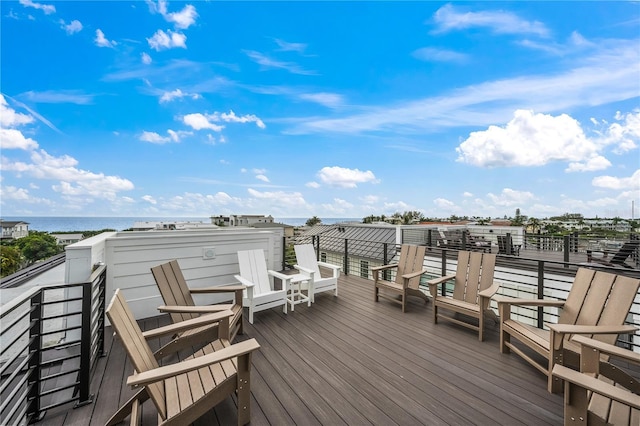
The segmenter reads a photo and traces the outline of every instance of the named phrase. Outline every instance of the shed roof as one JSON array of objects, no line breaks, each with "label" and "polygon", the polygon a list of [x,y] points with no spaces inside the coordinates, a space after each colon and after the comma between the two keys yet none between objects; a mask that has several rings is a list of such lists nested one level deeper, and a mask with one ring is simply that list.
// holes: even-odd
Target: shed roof
[{"label": "shed roof", "polygon": [[392,259],[396,251],[396,227],[391,225],[349,224],[337,224],[333,225],[317,225],[303,233],[296,239],[296,243],[310,243],[314,236],[319,238],[321,250],[332,252],[344,252],[345,239],[347,240],[348,252],[351,256],[381,261],[385,261],[384,250],[384,243],[387,243],[387,260]]}]

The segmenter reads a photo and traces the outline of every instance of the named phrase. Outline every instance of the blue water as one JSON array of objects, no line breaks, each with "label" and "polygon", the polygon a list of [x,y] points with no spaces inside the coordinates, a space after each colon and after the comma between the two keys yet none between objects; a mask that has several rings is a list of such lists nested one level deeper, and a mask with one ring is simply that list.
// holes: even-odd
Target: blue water
[{"label": "blue water", "polygon": [[[211,223],[210,217],[30,217],[26,216],[22,217],[2,217],[3,220],[10,221],[23,221],[29,223],[29,230],[48,232],[96,231],[106,229],[112,229],[119,231],[132,228],[135,222],[147,221],[160,222],[170,222],[174,221],[185,222],[194,222]],[[275,222],[282,223],[293,226],[303,226],[309,218],[274,218]],[[322,224],[331,224],[354,221],[361,222],[361,218],[322,218]]]}]

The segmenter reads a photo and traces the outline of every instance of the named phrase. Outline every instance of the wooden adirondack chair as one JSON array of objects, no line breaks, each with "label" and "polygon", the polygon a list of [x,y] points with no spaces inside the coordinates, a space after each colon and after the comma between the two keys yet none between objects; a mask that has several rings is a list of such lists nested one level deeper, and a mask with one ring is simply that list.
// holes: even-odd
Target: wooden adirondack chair
[{"label": "wooden adirondack chair", "polygon": [[635,426],[640,425],[640,383],[637,377],[627,373],[623,368],[617,368],[611,371],[612,375],[602,371],[600,361],[602,353],[640,368],[640,354],[635,352],[582,336],[576,336],[571,340],[581,345],[581,353],[580,372],[573,370],[556,363],[552,371],[553,375],[564,381],[564,426],[573,425],[577,423],[588,425],[620,425]]},{"label": "wooden adirondack chair", "polygon": [[[490,300],[500,286],[493,281],[496,258],[495,254],[477,252],[459,251],[456,274],[438,278],[428,281],[430,292],[434,302],[433,309],[434,324],[441,318],[478,331],[480,341],[483,341],[484,319],[485,315],[490,313],[497,322],[494,312],[489,310]],[[443,315],[438,312],[438,308],[463,314],[478,319],[480,325],[471,324],[447,315]],[[442,295],[438,290],[438,285],[442,285],[454,279],[454,289],[451,297]]]},{"label": "wooden adirondack chair", "polygon": [[[139,424],[140,405],[150,397],[158,410],[159,425],[186,425],[192,423],[223,400],[237,392],[237,423],[241,426],[250,422],[250,379],[251,353],[260,347],[256,340],[252,339],[231,345],[229,341],[228,318],[234,314],[229,310],[184,321],[147,332],[143,335],[121,292],[117,290],[106,312],[116,335],[122,343],[136,371],[127,379],[127,384],[133,387],[140,388],[128,402],[116,412],[108,422],[107,426],[117,424],[131,414],[131,424]],[[223,338],[211,343],[181,362],[160,367],[145,339],[173,333],[195,326],[213,322],[220,322]]]},{"label": "wooden adirondack chair", "polygon": [[615,267],[616,266],[620,266],[632,269],[634,267],[626,263],[627,258],[633,255],[640,245],[640,240],[632,240],[624,243],[622,247],[609,259],[608,252],[604,252],[603,257],[593,257],[592,250],[587,250],[587,263],[598,263],[603,265]]},{"label": "wooden adirondack chair", "polygon": [[[551,372],[555,364],[577,365],[579,348],[568,339],[575,334],[593,335],[596,339],[609,344],[614,344],[618,334],[635,332],[635,327],[623,325],[640,285],[640,280],[610,273],[579,267],[566,301],[555,300],[521,299],[493,296],[498,303],[500,322],[500,348],[502,353],[514,352],[548,376],[548,391],[556,393],[562,390],[561,381],[553,379]],[[556,324],[548,324],[549,330],[543,329],[511,319],[511,305],[535,307],[539,306],[563,308]],[[512,336],[524,345],[547,359],[546,365],[542,365],[511,342]]]},{"label": "wooden adirondack chair", "polygon": [[[428,297],[419,289],[420,277],[428,271],[422,267],[426,250],[426,246],[419,246],[406,244],[401,246],[401,253],[398,263],[380,266],[371,268],[374,279],[374,295],[376,303],[380,297],[401,304],[402,308],[402,312],[406,312],[406,301],[408,296],[415,296],[423,299],[428,303]],[[396,269],[395,281],[389,281],[385,280],[380,277],[381,272],[390,269]]]},{"label": "wooden adirondack chair", "polygon": [[[334,296],[338,297],[338,279],[340,275],[340,266],[333,265],[325,262],[317,261],[316,254],[313,245],[310,244],[294,245],[297,263],[293,267],[302,273],[310,277],[309,284],[311,288],[311,303],[315,302],[315,294],[327,291],[334,291]],[[332,275],[328,277],[322,277],[319,266],[327,268],[332,271]],[[300,284],[304,287],[306,283]]]},{"label": "wooden adirondack chair", "polygon": [[[240,283],[246,286],[245,295],[243,301],[243,305],[249,309],[249,322],[253,325],[254,313],[282,305],[284,314],[287,314],[287,293],[290,289],[292,276],[283,274],[267,269],[264,250],[258,249],[256,250],[238,251],[237,255],[239,263],[240,274],[234,276]],[[282,281],[282,289],[275,290],[273,277],[278,278]]]},{"label": "wooden adirondack chair", "polygon": [[[166,305],[158,307],[159,311],[170,314],[171,318],[174,323],[197,317],[202,314],[231,309],[234,314],[230,321],[231,342],[237,334],[243,334],[243,314],[242,303],[244,286],[240,285],[210,287],[200,288],[189,288],[177,260],[172,261],[150,268],[165,304]],[[217,324],[211,324],[200,328],[189,330],[176,335],[172,341],[162,347],[156,354],[161,355],[168,352],[175,352],[200,342],[209,342],[217,338]],[[232,304],[227,304],[196,306],[191,294],[213,294],[234,293],[234,300]]]}]

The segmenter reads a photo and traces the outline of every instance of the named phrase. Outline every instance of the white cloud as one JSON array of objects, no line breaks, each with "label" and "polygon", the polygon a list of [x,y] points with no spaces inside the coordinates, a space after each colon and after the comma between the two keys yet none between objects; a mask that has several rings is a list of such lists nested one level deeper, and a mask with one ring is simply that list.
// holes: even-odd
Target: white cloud
[{"label": "white cloud", "polygon": [[[640,110],[636,110],[632,112],[625,114],[618,112],[615,118],[617,122],[610,125],[603,131],[597,132],[598,136],[596,142],[603,145],[614,145],[614,153],[621,154],[636,149],[640,140]],[[596,119],[592,119],[593,124],[599,124]]]},{"label": "white cloud", "polygon": [[215,112],[212,114],[206,114],[196,113],[185,115],[183,118],[183,122],[196,130],[206,129],[210,129],[218,132],[222,130],[224,126],[212,124],[216,122],[249,123],[254,122],[259,128],[263,129],[267,127],[262,120],[253,114],[249,114],[241,116],[237,116],[231,109],[229,113],[223,113]]},{"label": "white cloud", "polygon": [[154,205],[158,203],[157,202],[154,197],[153,197],[149,195],[146,195],[140,198],[143,198],[141,199],[149,203]]},{"label": "white cloud", "polygon": [[150,64],[151,64],[152,60],[151,56],[145,52],[144,51],[141,55],[141,59],[142,63],[147,65]]},{"label": "white cloud", "polygon": [[93,102],[94,95],[82,93],[80,90],[59,90],[57,91],[49,90],[47,91],[37,92],[31,91],[25,92],[19,95],[21,98],[25,98],[32,102],[37,103],[71,103],[79,105],[85,105],[92,104]]},{"label": "white cloud", "polygon": [[259,52],[250,50],[244,50],[244,52],[251,60],[260,65],[265,69],[283,69],[293,74],[308,75],[316,75],[317,73],[313,71],[306,70],[301,67],[296,63],[279,61],[271,58]]},{"label": "white cloud", "polygon": [[169,142],[174,142],[179,143],[183,137],[192,135],[194,133],[187,131],[175,131],[171,129],[168,129],[167,132],[169,136],[163,136],[155,132],[143,131],[138,140],[158,144],[163,144]]},{"label": "white cloud", "polygon": [[183,92],[179,89],[176,89],[170,92],[164,92],[160,99],[160,103],[164,103],[169,102],[175,99],[180,99],[184,97],[190,97],[195,100],[200,98],[201,96],[198,94],[187,93]]},{"label": "white cloud", "polygon": [[344,102],[343,96],[335,93],[320,92],[318,93],[312,93],[300,94],[299,98],[306,101],[314,102],[329,108],[337,108],[342,106]]},{"label": "white cloud", "polygon": [[106,47],[111,48],[117,45],[116,41],[111,40],[111,41],[106,38],[105,35],[102,30],[98,29],[95,31],[96,36],[94,40],[95,44],[100,47]]},{"label": "white cloud", "polygon": [[193,132],[187,131],[181,131],[183,130],[176,131],[169,129],[167,131],[174,142],[180,142],[184,137],[193,135]]},{"label": "white cloud", "polygon": [[292,43],[279,39],[274,39],[274,40],[279,47],[278,51],[293,51],[297,52],[301,54],[306,50],[307,44],[301,43]]},{"label": "white cloud", "polygon": [[168,22],[173,22],[176,28],[181,29],[186,29],[193,25],[198,15],[194,6],[190,5],[187,5],[179,12],[168,13],[163,15]]},{"label": "white cloud", "polygon": [[525,191],[519,191],[508,188],[504,188],[500,194],[496,195],[492,193],[487,194],[488,197],[494,205],[511,207],[510,206],[516,207],[523,205],[535,199],[535,196],[531,192]]},{"label": "white cloud", "polygon": [[514,113],[514,117],[505,127],[491,126],[485,131],[472,132],[469,137],[456,150],[459,155],[458,161],[482,167],[535,166],[540,166],[553,161],[569,161],[575,163],[571,166],[571,170],[588,169],[595,166],[603,166],[606,160],[598,158],[598,147],[585,136],[582,129],[577,121],[565,114],[554,116],[543,114],[535,114],[531,111],[519,110]]},{"label": "white cloud", "polygon": [[36,9],[41,10],[46,14],[51,14],[56,12],[56,9],[54,5],[50,5],[39,3],[34,2],[31,0],[19,0],[19,3],[25,7],[31,7]]},{"label": "white cloud", "polygon": [[168,30],[166,34],[163,30],[157,30],[155,34],[151,38],[147,38],[148,43],[151,48],[157,51],[178,47],[186,49],[186,37],[184,34]]},{"label": "white cloud", "polygon": [[184,124],[189,126],[196,130],[208,129],[212,130],[216,132],[220,132],[225,127],[210,122],[208,117],[200,113],[195,113],[191,114],[188,114],[182,117]]},{"label": "white cloud", "polygon": [[159,134],[155,132],[153,132],[143,131],[139,139],[142,141],[159,144],[163,144],[170,141],[170,137],[164,137]]},{"label": "white cloud", "polygon": [[237,116],[231,109],[228,113],[222,113],[218,115],[218,112],[214,113],[211,117],[216,121],[220,120],[225,122],[246,123],[252,122],[256,123],[257,127],[263,129],[267,127],[262,120],[256,116],[252,114],[248,114],[243,116]]},{"label": "white cloud", "polygon": [[625,178],[621,178],[610,176],[603,176],[595,177],[592,181],[593,186],[607,189],[620,190],[636,190],[640,189],[640,168],[634,172],[632,176]]},{"label": "white cloud", "polygon": [[66,32],[69,35],[79,32],[83,29],[83,26],[81,22],[77,20],[73,20],[68,25],[64,20],[60,20],[60,23],[62,27]]},{"label": "white cloud", "polygon": [[427,62],[430,61],[445,62],[449,62],[464,63],[469,59],[468,55],[457,52],[451,50],[434,48],[430,47],[425,47],[416,50],[412,52],[412,56],[419,60]]},{"label": "white cloud", "polygon": [[541,37],[545,37],[549,36],[549,31],[542,22],[523,20],[513,13],[500,11],[464,12],[459,8],[455,7],[451,4],[447,4],[436,11],[433,18],[437,28],[434,32],[447,32],[455,30],[462,30],[470,28],[479,27],[489,28],[494,32],[498,34],[533,34]]},{"label": "white cloud", "polygon": [[0,125],[3,127],[15,127],[33,122],[34,118],[31,116],[26,114],[18,113],[13,109],[9,106],[2,94],[0,94]]},{"label": "white cloud", "polygon": [[110,176],[99,173],[95,173],[77,168],[78,162],[75,158],[66,155],[55,157],[40,149],[31,152],[31,163],[19,161],[12,161],[6,158],[2,157],[2,169],[28,175],[38,179],[49,180],[58,180],[59,184],[51,186],[55,191],[70,196],[89,196],[102,199],[114,199],[117,193],[121,191],[131,190],[135,187],[131,181],[115,176]]},{"label": "white cloud", "polygon": [[264,182],[269,183],[270,181],[268,177],[263,174],[258,174],[254,177],[257,177],[255,178]]},{"label": "white cloud", "polygon": [[337,198],[334,199],[332,204],[322,204],[322,208],[326,210],[330,214],[336,214],[343,215],[353,211],[354,205],[350,203],[345,200]]},{"label": "white cloud", "polygon": [[439,208],[445,210],[457,209],[457,206],[452,201],[442,198],[438,198],[434,200],[433,199],[434,204]]},{"label": "white cloud", "polygon": [[597,155],[588,159],[583,162],[571,162],[565,170],[567,172],[585,172],[603,170],[611,166],[611,162],[602,156],[601,155]]},{"label": "white cloud", "polygon": [[19,131],[15,129],[10,129],[0,128],[0,149],[13,149],[32,150],[38,148],[38,143],[31,138],[27,138]]},{"label": "white cloud", "polygon": [[31,198],[27,189],[14,187],[15,186],[11,186],[1,185],[0,190],[1,200],[11,200],[26,201]]},{"label": "white cloud", "polygon": [[159,13],[164,17],[166,21],[174,23],[176,28],[185,29],[194,24],[198,15],[194,6],[190,5],[186,5],[180,12],[174,12],[168,13],[167,0],[158,0],[156,4],[152,0],[148,0],[147,2],[152,13]]},{"label": "white cloud", "polygon": [[251,196],[258,199],[270,201],[282,207],[297,207],[306,205],[306,202],[303,197],[301,193],[297,192],[286,192],[282,191],[266,192],[262,192],[255,190],[249,187],[247,191],[248,191]]},{"label": "white cloud", "polygon": [[325,167],[318,172],[318,178],[324,183],[333,186],[345,188],[356,188],[358,183],[376,183],[380,182],[376,178],[373,172],[369,171],[361,171],[358,169],[350,169],[337,166]]},{"label": "white cloud", "polygon": [[320,187],[321,185],[318,183],[314,181],[313,181],[306,183],[305,186],[316,189]]},{"label": "white cloud", "polygon": [[473,194],[469,192],[464,191],[466,192],[463,193],[463,197],[473,197]]},{"label": "white cloud", "polygon": [[286,132],[290,134],[326,133],[331,132],[347,134],[370,132],[386,132],[394,135],[412,133],[438,132],[448,128],[479,127],[508,121],[515,110],[523,108],[551,113],[578,109],[587,105],[591,107],[633,99],[638,95],[637,75],[640,59],[636,40],[604,40],[596,47],[566,60],[564,71],[550,74],[526,75],[461,87],[430,97],[385,103],[381,105],[369,105],[360,112],[338,118],[324,118],[310,117],[305,120],[299,120]]}]

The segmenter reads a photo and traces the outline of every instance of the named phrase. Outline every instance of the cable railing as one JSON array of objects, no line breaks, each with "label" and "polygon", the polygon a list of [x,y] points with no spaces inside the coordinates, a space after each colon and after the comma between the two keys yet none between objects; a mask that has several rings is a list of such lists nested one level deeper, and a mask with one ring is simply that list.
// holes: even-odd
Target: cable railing
[{"label": "cable railing", "polygon": [[[498,254],[494,279],[500,283],[498,294],[520,298],[566,300],[578,267],[594,267],[576,262],[568,262],[558,256],[559,260],[542,259],[526,256],[530,252],[524,252],[519,256]],[[347,239],[316,235],[306,240],[298,239],[295,243],[312,243],[316,250],[317,259],[342,267],[342,273],[372,280],[371,267],[392,263],[400,254],[400,245],[390,243]],[[428,271],[421,280],[421,288],[428,293],[427,281],[431,278],[456,274],[457,249],[434,247],[428,247],[423,266]],[[514,318],[540,328],[545,328],[547,323],[557,323],[560,313],[559,308],[547,307],[523,307],[511,312]],[[637,294],[632,304],[626,323],[640,327],[640,294]],[[633,336],[620,336],[618,344],[640,351],[640,331]],[[613,273],[640,278],[640,269],[614,268],[599,264],[598,268]],[[289,247],[285,249],[285,262],[289,265],[295,265],[294,241],[289,241]],[[442,287],[445,294],[452,294],[453,285]],[[385,279],[395,280],[394,271],[384,271],[388,274]],[[492,307],[497,314],[497,305],[492,301]]]},{"label": "cable railing", "polygon": [[94,396],[90,394],[90,383],[91,373],[98,359],[104,352],[104,325],[106,266],[99,266],[91,275],[90,281],[77,284],[58,284],[32,288],[0,308],[0,389],[0,425],[16,425],[30,423],[40,420],[48,410],[70,403],[80,406],[92,402]]}]

